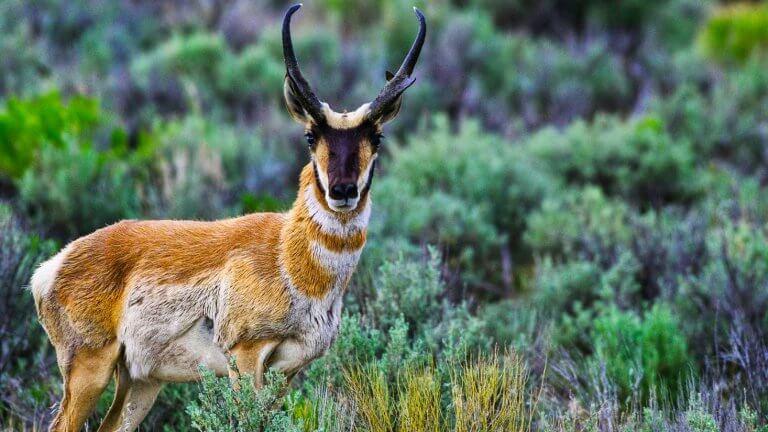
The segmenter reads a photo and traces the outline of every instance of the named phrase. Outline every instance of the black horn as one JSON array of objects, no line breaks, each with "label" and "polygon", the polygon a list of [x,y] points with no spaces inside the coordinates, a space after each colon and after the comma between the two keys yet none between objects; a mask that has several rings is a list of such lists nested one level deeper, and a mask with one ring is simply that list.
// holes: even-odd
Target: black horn
[{"label": "black horn", "polygon": [[290,84],[294,92],[301,101],[302,106],[315,121],[320,121],[324,119],[324,116],[321,102],[314,93],[308,83],[304,78],[300,70],[294,51],[291,38],[290,23],[292,15],[303,5],[298,4],[289,8],[285,15],[283,22],[282,30],[283,52],[287,75],[290,79]]},{"label": "black horn", "polygon": [[369,116],[374,119],[379,118],[382,114],[388,110],[388,106],[397,100],[402,93],[415,82],[415,78],[411,77],[419,56],[426,37],[426,21],[422,12],[414,6],[414,11],[419,22],[419,31],[410,49],[398,71],[394,74],[371,104]]}]

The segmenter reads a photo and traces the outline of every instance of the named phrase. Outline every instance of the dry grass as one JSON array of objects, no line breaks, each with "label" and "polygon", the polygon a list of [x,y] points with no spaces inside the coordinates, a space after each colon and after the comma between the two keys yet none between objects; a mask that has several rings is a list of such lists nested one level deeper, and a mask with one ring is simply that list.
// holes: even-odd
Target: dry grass
[{"label": "dry grass", "polygon": [[[449,383],[443,383],[433,366],[421,367],[409,367],[398,373],[397,385],[388,384],[386,375],[374,366],[356,367],[346,373],[347,384],[344,394],[352,400],[359,422],[360,430],[375,432],[404,432],[408,431],[433,432],[526,432],[530,430],[532,407],[535,403],[528,404],[528,393],[526,387],[528,376],[527,370],[521,358],[515,354],[511,353],[500,356],[494,353],[455,366]],[[442,392],[443,384],[451,388],[449,396]]]},{"label": "dry grass", "polygon": [[455,432],[499,432],[504,431],[521,432],[530,430],[530,416],[526,404],[526,386],[528,375],[523,361],[516,354],[510,353],[501,358],[496,354],[465,363],[452,378],[452,396],[455,419]]},{"label": "dry grass", "polygon": [[359,366],[346,372],[347,390],[361,419],[365,422],[368,432],[394,432],[394,417],[392,411],[391,395],[387,378],[383,372],[372,366]]},{"label": "dry grass", "polygon": [[400,381],[398,405],[399,422],[398,423],[398,432],[420,431],[427,432],[440,432],[444,429],[441,405],[441,393],[440,382],[435,376],[434,369],[430,367],[419,370],[412,368],[407,369]]}]

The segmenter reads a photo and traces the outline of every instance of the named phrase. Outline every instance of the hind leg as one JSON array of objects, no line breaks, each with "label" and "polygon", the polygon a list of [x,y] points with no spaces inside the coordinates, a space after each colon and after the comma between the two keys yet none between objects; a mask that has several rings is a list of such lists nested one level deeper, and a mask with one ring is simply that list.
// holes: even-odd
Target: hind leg
[{"label": "hind leg", "polygon": [[123,360],[119,360],[115,370],[115,378],[116,386],[114,398],[111,407],[99,427],[98,432],[106,432],[115,430],[119,424],[121,414],[131,382],[128,370]]},{"label": "hind leg", "polygon": [[[125,390],[119,408],[114,405],[118,402],[117,397],[107,417],[99,428],[99,432],[132,432],[138,427],[153,405],[156,398],[159,392],[162,388],[162,382],[155,381],[132,380],[128,377],[123,382]],[[117,409],[120,411],[112,412]]]},{"label": "hind leg", "polygon": [[57,355],[64,380],[63,397],[56,415],[50,427],[50,431],[61,432],[79,432],[108,383],[119,354],[119,344],[115,342],[98,349],[80,348],[70,358],[67,353],[57,351]]}]

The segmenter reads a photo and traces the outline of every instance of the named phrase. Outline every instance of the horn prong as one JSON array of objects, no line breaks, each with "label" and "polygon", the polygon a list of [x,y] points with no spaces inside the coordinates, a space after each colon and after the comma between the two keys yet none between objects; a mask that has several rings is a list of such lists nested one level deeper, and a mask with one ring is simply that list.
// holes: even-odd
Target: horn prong
[{"label": "horn prong", "polygon": [[419,9],[414,6],[413,9],[419,22],[419,29],[416,37],[403,62],[395,74],[390,78],[385,86],[371,104],[369,116],[374,119],[380,116],[386,106],[400,96],[415,80],[411,77],[426,37],[426,20],[424,15]]}]

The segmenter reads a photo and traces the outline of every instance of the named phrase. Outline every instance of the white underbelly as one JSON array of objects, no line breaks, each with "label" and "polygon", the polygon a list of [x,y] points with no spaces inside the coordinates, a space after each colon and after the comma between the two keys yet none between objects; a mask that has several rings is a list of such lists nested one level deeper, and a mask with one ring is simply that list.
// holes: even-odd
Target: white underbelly
[{"label": "white underbelly", "polygon": [[161,381],[180,382],[192,381],[200,378],[200,369],[204,368],[212,371],[219,376],[225,376],[228,372],[228,361],[226,353],[214,343],[212,330],[209,319],[201,318],[187,331],[168,343],[158,354],[157,358],[152,360],[153,365],[149,373],[150,377]]}]

